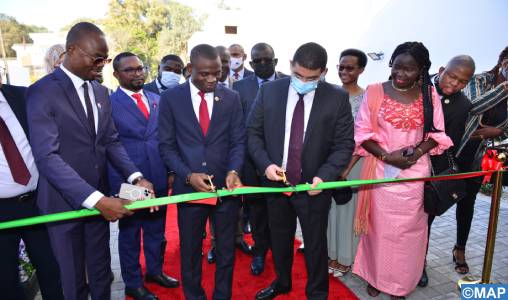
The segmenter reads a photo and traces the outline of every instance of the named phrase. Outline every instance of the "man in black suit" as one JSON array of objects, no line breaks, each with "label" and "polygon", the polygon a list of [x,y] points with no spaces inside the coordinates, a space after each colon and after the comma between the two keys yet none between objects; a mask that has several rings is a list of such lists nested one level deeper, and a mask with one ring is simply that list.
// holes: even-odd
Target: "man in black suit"
[{"label": "man in black suit", "polygon": [[243,47],[238,44],[232,44],[228,49],[231,56],[230,65],[230,77],[232,81],[236,81],[241,80],[250,76],[254,74],[253,72],[245,68],[244,63],[247,57]]},{"label": "man in black suit", "polygon": [[179,56],[172,54],[163,57],[158,67],[158,75],[154,80],[147,84],[145,84],[143,88],[151,92],[155,93],[159,95],[164,91],[169,88],[173,87],[179,84],[182,73],[184,66],[182,59]]},{"label": "man in black suit", "polygon": [[[250,64],[254,71],[255,75],[233,83],[233,89],[239,93],[242,104],[244,115],[248,117],[260,85],[286,76],[284,74],[274,71],[278,61],[271,46],[265,43],[259,43],[254,45],[251,51],[251,56],[252,60]],[[254,256],[251,265],[251,270],[254,275],[259,275],[264,271],[265,257],[269,247],[270,236],[267,211],[266,200],[265,195],[259,195],[253,194],[244,196],[244,206],[248,206],[250,214],[250,222],[252,226],[252,234],[255,244],[252,250]],[[247,153],[242,174],[242,181],[249,186],[260,186],[260,175],[263,172],[257,172],[253,162]]]},{"label": "man in black suit", "polygon": [[[326,72],[327,54],[323,47],[315,43],[307,43],[298,48],[291,62],[292,78],[286,78],[261,85],[248,120],[248,150],[258,170],[265,175],[262,184],[266,186],[282,186],[284,171],[291,185],[309,182],[316,188],[322,181],[335,181],[350,161],[354,146],[353,133],[353,120],[347,94],[343,89],[320,80],[321,76]],[[268,213],[272,250],[277,277],[270,286],[258,292],[255,299],[272,299],[280,294],[287,293],[291,290],[291,271],[293,260],[293,248],[297,216],[300,222],[306,247],[305,256],[308,277],[306,293],[308,299],[327,299],[328,295],[327,239],[326,235],[327,221],[331,200],[331,191],[312,190],[308,192],[294,193],[289,197],[282,194],[272,194],[267,197]]]},{"label": "man in black suit", "polygon": [[[39,176],[28,140],[28,129],[26,117],[25,88],[11,85],[3,85],[0,78],[0,222],[8,221],[23,218],[38,216],[39,212],[35,204],[35,195]],[[43,299],[64,299],[62,290],[59,270],[50,245],[47,230],[44,225],[35,225],[37,226],[24,227],[5,230],[0,230],[0,282],[1,298],[8,300],[24,299],[24,294],[20,284],[19,273],[19,250],[20,240],[23,239],[30,259],[37,271],[37,276]]]}]

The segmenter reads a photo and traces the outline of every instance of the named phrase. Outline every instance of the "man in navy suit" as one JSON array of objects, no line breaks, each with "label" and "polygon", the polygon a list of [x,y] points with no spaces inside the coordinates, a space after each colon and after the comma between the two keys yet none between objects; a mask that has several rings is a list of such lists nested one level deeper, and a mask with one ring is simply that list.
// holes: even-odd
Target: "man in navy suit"
[{"label": "man in navy suit", "polygon": [[145,85],[144,89],[156,94],[160,95],[162,92],[179,84],[184,66],[182,59],[178,55],[170,54],[163,57],[158,67],[158,74],[156,78],[151,82]]},{"label": "man in navy suit", "polygon": [[[167,196],[168,190],[168,176],[167,171],[160,157],[157,126],[159,96],[142,88],[145,80],[146,70],[141,61],[134,53],[124,52],[117,55],[113,61],[113,74],[121,86],[111,95],[112,115],[122,143],[130,158],[141,171],[154,185],[154,190],[157,197]],[[143,285],[142,272],[139,263],[141,229],[143,233],[143,245],[147,269],[145,278],[146,282],[154,282],[164,287],[176,287],[180,284],[176,279],[169,277],[162,272],[162,261],[165,225],[165,206],[157,211],[140,210],[134,215],[119,221],[119,252],[122,275],[125,285],[125,294],[136,299],[148,300],[157,298]],[[111,193],[119,193],[120,185],[126,180],[110,164],[108,170]]]},{"label": "man in navy suit", "polygon": [[244,64],[247,57],[247,55],[244,50],[242,46],[238,44],[231,44],[228,49],[231,56],[230,65],[230,77],[232,81],[236,81],[241,80],[250,76],[254,74],[253,72],[245,68]]},{"label": "man in navy suit", "polygon": [[[239,94],[216,83],[221,76],[221,61],[215,48],[202,43],[191,50],[189,67],[192,75],[188,81],[162,94],[160,108],[159,124],[160,152],[167,167],[176,173],[173,189],[175,194],[213,191],[210,180],[218,188],[226,187],[232,189],[242,184],[239,175],[242,169],[245,152],[245,127]],[[199,202],[178,204],[178,219],[180,243],[182,283],[186,299],[207,299],[201,283],[202,249],[202,236],[208,216],[211,216],[216,235],[216,265],[214,299],[231,299],[231,294],[234,258],[234,238],[237,226],[240,197],[228,197],[217,199],[210,199]]]},{"label": "man in navy suit", "polygon": [[132,213],[124,207],[125,200],[103,196],[108,193],[107,172],[107,160],[113,165],[128,182],[153,190],[152,184],[146,180],[131,161],[120,142],[111,115],[111,107],[107,89],[94,81],[102,72],[104,65],[109,62],[107,42],[103,32],[96,25],[86,22],[80,22],[72,27],[68,33],[66,41],[66,55],[63,64],[52,73],[44,77],[29,87],[27,94],[27,113],[33,154],[40,173],[37,200],[38,206],[42,213],[49,214],[86,208],[99,210],[102,216],[48,224],[49,235],[55,256],[59,264],[64,294],[66,299],[87,299],[89,291],[92,299],[109,299],[111,277],[109,239],[109,221],[114,221]]},{"label": "man in navy suit", "polygon": [[[294,185],[311,181],[313,187],[324,181],[335,181],[350,161],[354,146],[353,131],[353,120],[347,93],[343,89],[320,80],[326,71],[327,53],[323,47],[315,43],[307,43],[298,48],[291,63],[292,78],[285,78],[261,85],[248,119],[248,150],[258,170],[266,175],[261,184],[268,186],[283,186],[284,171],[290,184]],[[305,258],[308,277],[306,293],[308,299],[328,299],[328,272],[326,228],[331,201],[331,191],[314,190],[309,192],[293,193],[290,197],[280,194],[267,195],[267,202],[272,252],[277,276],[270,286],[258,292],[256,296],[257,300],[272,299],[279,295],[290,291],[294,248],[294,239],[297,216],[300,222],[305,243]]]},{"label": "man in navy suit", "polygon": [[[243,108],[244,116],[248,116],[249,114],[260,85],[286,76],[275,71],[275,67],[278,61],[271,46],[265,43],[259,43],[254,45],[251,51],[251,56],[252,60],[250,64],[254,71],[255,75],[233,83],[233,89],[239,93]],[[252,236],[255,244],[252,248],[253,258],[251,265],[251,271],[254,275],[258,275],[262,273],[264,269],[265,257],[269,247],[270,235],[268,224],[268,215],[266,203],[266,198],[262,195],[253,195],[244,195],[245,202],[243,204],[248,206],[250,213],[250,222],[252,226]],[[242,174],[242,182],[249,186],[259,186],[262,172],[257,172],[252,160],[247,153]]]},{"label": "man in navy suit", "polygon": [[[26,116],[26,109],[25,94],[27,89],[23,87],[2,84],[0,76],[0,223],[17,219],[38,216],[39,212],[35,204],[36,190],[39,173],[38,173],[28,140],[28,128]],[[59,269],[51,248],[47,230],[44,225],[37,225],[4,230],[0,230],[0,283],[1,299],[12,300],[24,299],[24,294],[20,283],[19,270],[19,254],[20,240],[23,239],[30,260],[37,270],[37,277],[43,299],[63,299]]]}]

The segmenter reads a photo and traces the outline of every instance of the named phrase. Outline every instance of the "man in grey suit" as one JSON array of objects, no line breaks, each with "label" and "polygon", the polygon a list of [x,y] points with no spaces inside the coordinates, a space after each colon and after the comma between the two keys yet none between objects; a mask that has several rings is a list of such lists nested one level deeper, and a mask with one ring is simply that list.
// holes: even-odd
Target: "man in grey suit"
[{"label": "man in grey suit", "polygon": [[[354,147],[353,130],[353,121],[347,92],[336,86],[320,80],[326,71],[327,53],[323,47],[315,43],[307,43],[298,48],[291,63],[292,78],[285,78],[261,85],[248,120],[248,150],[257,168],[265,177],[262,181],[263,186],[283,186],[284,172],[290,184],[294,185],[307,182],[318,188],[320,182],[336,180],[350,161]],[[328,273],[326,228],[331,201],[331,191],[312,190],[308,192],[293,193],[290,197],[282,194],[272,194],[267,197],[267,204],[273,257],[277,276],[270,286],[259,291],[256,296],[257,300],[272,299],[291,290],[291,270],[293,262],[294,239],[297,216],[300,222],[306,247],[305,256],[308,277],[306,293],[308,299],[328,299]]]},{"label": "man in grey suit", "polygon": [[[275,67],[278,61],[271,46],[265,43],[259,43],[254,45],[251,51],[251,56],[252,60],[250,64],[254,71],[255,75],[233,83],[233,89],[239,92],[245,117],[249,115],[252,106],[260,85],[288,76],[275,71]],[[251,265],[251,271],[253,275],[259,275],[264,271],[265,257],[270,244],[270,234],[268,224],[268,218],[266,202],[266,198],[262,195],[253,194],[244,196],[244,207],[248,207],[249,215],[249,219],[252,226],[252,236],[255,244],[252,248],[253,258]],[[247,153],[242,174],[243,183],[250,186],[259,186],[262,173],[257,171],[251,158]]]}]

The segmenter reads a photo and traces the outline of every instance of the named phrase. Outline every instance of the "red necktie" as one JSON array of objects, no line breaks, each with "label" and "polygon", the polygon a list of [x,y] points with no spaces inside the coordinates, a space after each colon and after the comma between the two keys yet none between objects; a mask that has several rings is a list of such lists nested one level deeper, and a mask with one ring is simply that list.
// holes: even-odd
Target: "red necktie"
[{"label": "red necktie", "polygon": [[237,80],[239,79],[239,73],[238,72],[234,72],[234,75],[233,75],[236,81]]},{"label": "red necktie", "polygon": [[201,98],[201,100],[199,108],[199,123],[204,135],[206,136],[208,128],[209,128],[210,120],[207,104],[205,97],[204,98],[205,93],[199,90],[198,94]]},{"label": "red necktie", "polygon": [[139,108],[142,113],[145,117],[147,120],[149,117],[149,113],[145,104],[142,99],[142,95],[139,93],[135,93],[131,96],[136,100],[138,108]]},{"label": "red necktie", "polygon": [[0,143],[2,148],[11,172],[14,181],[18,183],[26,186],[28,183],[31,177],[30,173],[20,153],[4,120],[0,116]]}]

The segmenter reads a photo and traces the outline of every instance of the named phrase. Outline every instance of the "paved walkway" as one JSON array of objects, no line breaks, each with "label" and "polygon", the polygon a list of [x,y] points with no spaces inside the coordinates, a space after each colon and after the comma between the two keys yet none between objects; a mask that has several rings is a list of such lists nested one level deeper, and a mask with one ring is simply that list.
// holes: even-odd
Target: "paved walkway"
[{"label": "paved walkway", "polygon": [[[411,300],[429,300],[460,299],[455,283],[462,277],[454,271],[451,254],[454,245],[456,232],[455,217],[455,211],[453,207],[444,215],[436,219],[433,225],[429,250],[427,271],[429,278],[429,285],[425,288],[418,288],[407,298]],[[481,276],[490,207],[490,198],[480,194],[476,202],[476,209],[466,254],[467,259],[472,275]],[[492,282],[508,283],[508,196],[505,191],[503,198],[499,219],[495,252],[492,274]],[[112,285],[112,300],[124,299],[124,285],[121,278],[117,242],[118,229],[117,223],[111,223],[111,239],[112,269],[115,276],[115,280]],[[360,279],[349,274],[341,279],[360,299],[374,299],[368,296],[365,290],[366,284]],[[375,299],[390,299],[387,295],[382,294]],[[40,295],[36,298],[41,299]]]}]

